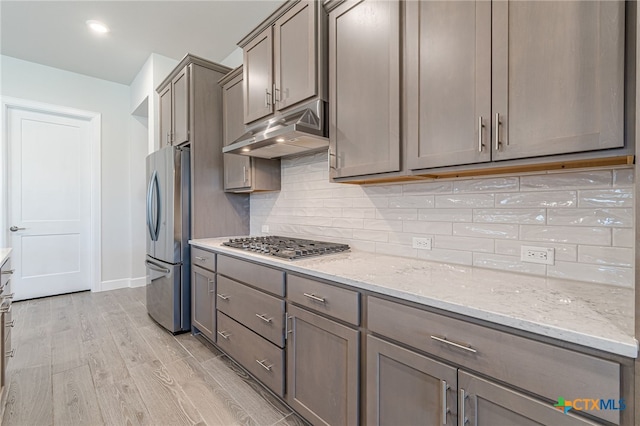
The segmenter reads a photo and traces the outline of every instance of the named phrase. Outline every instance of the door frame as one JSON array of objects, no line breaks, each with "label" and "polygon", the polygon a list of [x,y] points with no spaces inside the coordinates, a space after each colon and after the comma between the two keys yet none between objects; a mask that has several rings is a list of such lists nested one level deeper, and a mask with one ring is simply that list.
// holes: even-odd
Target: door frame
[{"label": "door frame", "polygon": [[9,142],[8,115],[10,110],[25,110],[69,117],[81,120],[88,121],[89,130],[90,181],[90,239],[89,248],[91,252],[89,277],[91,281],[90,286],[92,292],[101,291],[101,235],[100,231],[101,217],[101,117],[100,113],[7,96],[0,96],[1,113],[0,118],[0,164],[2,172],[0,176],[0,204],[5,207],[0,209],[0,247],[8,247],[10,240],[8,228],[9,207],[8,198],[11,183],[9,177]]}]

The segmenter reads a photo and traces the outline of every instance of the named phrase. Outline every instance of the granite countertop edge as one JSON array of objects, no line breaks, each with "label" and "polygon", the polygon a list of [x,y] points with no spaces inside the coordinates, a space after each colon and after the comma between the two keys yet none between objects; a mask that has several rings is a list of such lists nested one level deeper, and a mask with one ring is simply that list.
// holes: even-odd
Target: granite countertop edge
[{"label": "granite countertop edge", "polygon": [[[209,238],[188,241],[193,246],[283,269],[289,272],[298,273],[385,295],[454,313],[575,344],[635,359],[638,354],[638,343],[631,333],[616,328],[617,333],[612,337],[605,332],[595,333],[579,329],[584,318],[576,314],[575,323],[558,320],[556,324],[506,312],[502,312],[483,306],[481,301],[475,298],[471,304],[449,301],[432,294],[421,294],[369,281],[364,277],[355,279],[344,275],[319,270],[318,265],[322,263],[340,263],[349,261],[349,256],[371,256],[372,259],[405,262],[433,269],[445,269],[445,273],[455,277],[458,273],[461,277],[468,273],[491,274],[498,277],[528,280],[536,285],[540,283],[547,285],[561,283],[567,281],[527,275],[506,271],[496,271],[466,266],[445,264],[423,260],[361,252],[357,255],[350,252],[291,261],[227,247],[220,245],[229,238]],[[591,309],[595,315],[600,315],[589,304],[593,301],[579,299],[574,302],[584,304],[584,309]],[[490,283],[482,283],[482,290],[489,292]],[[557,311],[557,306],[550,306],[550,311]],[[603,286],[605,291],[612,286]],[[587,286],[594,286],[590,283],[583,283]]]}]

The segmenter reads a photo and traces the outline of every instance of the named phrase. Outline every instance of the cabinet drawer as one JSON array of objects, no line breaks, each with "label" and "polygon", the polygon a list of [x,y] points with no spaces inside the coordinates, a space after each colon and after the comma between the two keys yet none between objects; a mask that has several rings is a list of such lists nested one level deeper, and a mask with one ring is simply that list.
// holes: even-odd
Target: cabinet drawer
[{"label": "cabinet drawer", "polygon": [[280,347],[284,347],[284,301],[219,275],[217,283],[217,308],[226,314]]},{"label": "cabinet drawer", "polygon": [[293,302],[311,309],[345,321],[354,325],[359,325],[359,293],[355,291],[349,290],[334,286],[310,279],[294,275],[288,274],[287,278],[288,294],[288,299]]},{"label": "cabinet drawer", "polygon": [[284,272],[276,269],[237,259],[221,255],[218,255],[218,273],[274,294],[284,297]]},{"label": "cabinet drawer", "polygon": [[284,351],[222,313],[218,311],[218,336],[217,340],[218,346],[250,372],[263,383],[280,396],[284,396]]},{"label": "cabinet drawer", "polygon": [[[369,296],[367,304],[368,326],[370,331],[403,343],[436,356],[449,362],[481,373],[555,401],[560,396],[568,400],[594,395],[606,399],[620,400],[620,364],[525,338],[397,303]],[[598,410],[589,413],[615,423],[619,423],[619,412],[612,410]]]},{"label": "cabinet drawer", "polygon": [[211,252],[192,246],[191,249],[191,261],[193,265],[197,265],[201,267],[215,272],[215,254]]},{"label": "cabinet drawer", "polygon": [[0,289],[4,287],[9,281],[10,280],[12,275],[11,266],[11,258],[8,258],[2,266],[0,270],[1,270],[0,277]]}]

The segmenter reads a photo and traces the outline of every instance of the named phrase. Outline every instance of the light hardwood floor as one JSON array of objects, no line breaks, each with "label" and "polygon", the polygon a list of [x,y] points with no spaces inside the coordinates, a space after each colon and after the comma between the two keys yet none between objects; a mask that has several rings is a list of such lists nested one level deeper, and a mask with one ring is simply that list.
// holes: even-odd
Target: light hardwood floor
[{"label": "light hardwood floor", "polygon": [[12,308],[16,324],[12,336],[16,356],[10,360],[8,370],[10,380],[2,425],[204,425],[304,425],[304,421],[265,390],[227,358],[201,337],[184,334],[173,336],[157,325],[146,313],[144,287],[97,293],[85,292],[14,303]]}]

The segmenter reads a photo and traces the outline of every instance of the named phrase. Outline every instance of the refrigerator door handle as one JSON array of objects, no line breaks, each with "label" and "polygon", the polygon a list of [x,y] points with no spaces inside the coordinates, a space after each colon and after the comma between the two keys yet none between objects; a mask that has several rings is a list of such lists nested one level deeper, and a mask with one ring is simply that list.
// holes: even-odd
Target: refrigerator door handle
[{"label": "refrigerator door handle", "polygon": [[148,185],[147,194],[146,207],[147,209],[146,214],[146,218],[149,235],[152,241],[155,241],[154,236],[153,224],[152,217],[152,197],[154,181],[158,172],[154,171]]},{"label": "refrigerator door handle", "polygon": [[156,264],[151,262],[148,260],[145,261],[146,266],[153,270],[167,274],[171,272],[168,268],[164,268]]},{"label": "refrigerator door handle", "polygon": [[154,226],[155,235],[154,237],[154,241],[157,241],[159,237],[161,216],[161,208],[160,191],[157,172],[154,170],[154,178],[153,178],[156,202],[156,218]]}]

